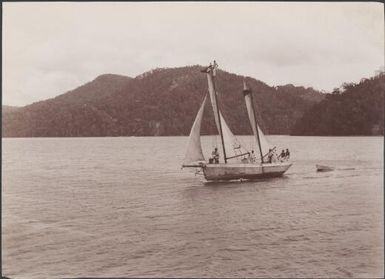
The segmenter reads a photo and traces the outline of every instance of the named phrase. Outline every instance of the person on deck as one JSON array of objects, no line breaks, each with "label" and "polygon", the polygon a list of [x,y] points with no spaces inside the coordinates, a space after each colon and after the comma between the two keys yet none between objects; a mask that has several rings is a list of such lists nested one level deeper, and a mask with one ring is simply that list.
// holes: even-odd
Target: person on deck
[{"label": "person on deck", "polygon": [[219,153],[217,148],[215,148],[212,152],[212,156],[214,160],[214,163],[217,163],[215,164],[219,163]]},{"label": "person on deck", "polygon": [[252,150],[250,154],[249,152],[249,161],[250,163],[254,163],[256,160],[255,153],[254,155],[254,150]]},{"label": "person on deck", "polygon": [[272,163],[276,163],[278,160],[278,156],[276,152],[276,149],[273,149],[272,152]]},{"label": "person on deck", "polygon": [[289,160],[290,156],[290,154],[289,149],[286,149],[286,153],[285,154],[286,160]]},{"label": "person on deck", "polygon": [[269,149],[268,158],[268,162],[271,163],[272,163],[273,155],[274,155],[272,149]]},{"label": "person on deck", "polygon": [[286,154],[284,148],[281,152],[280,156],[279,154],[279,158],[282,162],[283,161],[286,159]]}]

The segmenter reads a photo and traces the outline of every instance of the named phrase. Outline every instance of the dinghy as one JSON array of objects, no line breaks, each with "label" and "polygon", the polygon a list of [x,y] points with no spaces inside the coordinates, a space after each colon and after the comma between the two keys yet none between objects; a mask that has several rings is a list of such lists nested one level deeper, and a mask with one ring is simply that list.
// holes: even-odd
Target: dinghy
[{"label": "dinghy", "polygon": [[[256,142],[257,150],[256,154],[252,151],[247,150],[234,135],[227,124],[220,109],[218,100],[219,96],[216,90],[215,78],[218,65],[214,61],[213,65],[208,66],[203,72],[206,74],[208,83],[208,92],[205,96],[197,114],[190,133],[186,154],[183,162],[182,167],[191,167],[200,168],[203,172],[205,179],[211,181],[266,178],[282,176],[288,170],[292,164],[287,161],[272,160],[275,147],[271,147],[258,124],[255,112],[252,91],[248,89],[244,81],[243,95],[245,100],[247,112],[254,138]],[[215,123],[220,137],[221,147],[214,150],[220,149],[221,151],[208,161],[204,157],[200,138],[201,126],[205,105],[209,98],[213,110]]]},{"label": "dinghy", "polygon": [[329,166],[316,164],[316,168],[318,172],[322,172],[333,171],[334,169],[334,167],[331,167]]}]

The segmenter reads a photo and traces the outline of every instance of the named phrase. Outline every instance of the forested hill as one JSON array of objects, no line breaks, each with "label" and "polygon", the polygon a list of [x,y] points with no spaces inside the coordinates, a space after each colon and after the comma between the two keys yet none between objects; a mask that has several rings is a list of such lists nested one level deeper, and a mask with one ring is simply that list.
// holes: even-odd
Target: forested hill
[{"label": "forested hill", "polygon": [[16,111],[18,108],[17,106],[11,106],[3,105],[2,108],[2,112],[5,113]]},{"label": "forested hill", "polygon": [[[168,135],[188,135],[197,112],[207,90],[207,77],[199,71],[204,67],[198,66],[158,69],[147,72],[134,78],[109,74],[100,76],[88,83],[60,96],[13,110],[3,111],[3,136],[10,137],[54,137],[77,136],[135,136]],[[268,134],[288,134],[297,120],[302,116],[305,110],[323,99],[324,95],[310,88],[298,87],[291,85],[272,87],[258,80],[248,77],[247,82],[249,86],[254,92],[258,118],[263,130]],[[237,134],[251,134],[242,93],[242,87],[243,77],[238,75],[218,70],[217,77],[217,88],[220,95],[220,101],[224,115],[231,129]],[[203,134],[216,133],[213,118],[212,110],[208,101],[202,126]]]},{"label": "forested hill", "polygon": [[324,100],[310,108],[296,124],[293,129],[292,135],[330,136],[370,135],[384,135],[384,108],[385,74],[383,73],[369,79],[364,79],[357,84],[351,83],[343,85],[341,90],[334,90],[333,94],[328,94]]}]

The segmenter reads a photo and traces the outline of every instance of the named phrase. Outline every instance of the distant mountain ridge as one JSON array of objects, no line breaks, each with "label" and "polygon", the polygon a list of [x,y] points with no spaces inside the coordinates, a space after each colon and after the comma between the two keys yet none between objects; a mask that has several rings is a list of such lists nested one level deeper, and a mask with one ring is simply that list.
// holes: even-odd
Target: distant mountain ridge
[{"label": "distant mountain ridge", "polygon": [[[109,74],[99,76],[92,81],[54,98],[38,102],[13,110],[3,110],[3,137],[70,137],[93,136],[143,136],[188,135],[200,104],[207,91],[207,80],[205,75],[199,71],[204,67],[192,66],[151,70],[134,78],[124,76]],[[254,91],[257,110],[257,117],[264,132],[268,134],[289,134],[294,125],[307,109],[324,98],[323,94],[311,88],[298,87],[291,85],[272,87],[251,77],[246,77],[247,84]],[[217,79],[217,85],[224,117],[235,134],[251,134],[251,129],[247,117],[242,91],[243,77],[238,75],[218,70]],[[209,102],[205,111],[206,117],[202,124],[202,134],[217,134]]]}]

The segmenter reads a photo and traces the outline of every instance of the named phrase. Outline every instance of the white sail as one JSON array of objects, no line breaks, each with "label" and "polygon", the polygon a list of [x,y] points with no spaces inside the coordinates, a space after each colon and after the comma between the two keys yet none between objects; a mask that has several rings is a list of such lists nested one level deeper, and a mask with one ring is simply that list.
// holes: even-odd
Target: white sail
[{"label": "white sail", "polygon": [[261,146],[263,156],[265,156],[265,158],[266,160],[266,156],[265,155],[268,154],[270,148],[272,148],[270,144],[262,131],[259,126],[258,124],[257,126],[259,133],[260,144]]},{"label": "white sail", "polygon": [[204,108],[206,103],[207,97],[207,95],[206,95],[194,121],[189,137],[189,141],[187,147],[187,151],[185,157],[183,161],[183,165],[193,164],[205,160],[202,150],[201,142],[200,137],[201,124],[203,116]]},{"label": "white sail", "polygon": [[[220,111],[220,116],[223,135],[223,138],[226,152],[226,156],[227,158],[242,154],[249,152],[244,148],[242,147],[240,143],[234,135],[225,121],[221,112]],[[239,160],[243,158],[239,157],[237,159],[235,158],[232,160]]]},{"label": "white sail", "polygon": [[217,127],[218,131],[220,131],[220,125],[219,123],[217,111],[218,111],[217,106],[215,94],[214,85],[211,74],[210,72],[207,73],[208,85],[208,89],[212,106],[213,109],[215,122]]},{"label": "white sail", "polygon": [[262,131],[256,122],[256,119],[252,105],[252,100],[251,96],[252,92],[248,89],[247,90],[246,85],[244,81],[244,92],[243,90],[246,105],[249,119],[253,133],[255,137],[257,143],[258,149],[261,148],[261,152],[258,152],[254,155],[261,160],[261,158],[260,154],[262,153],[262,156],[264,156],[269,152],[270,146],[270,145],[267,140]]}]

